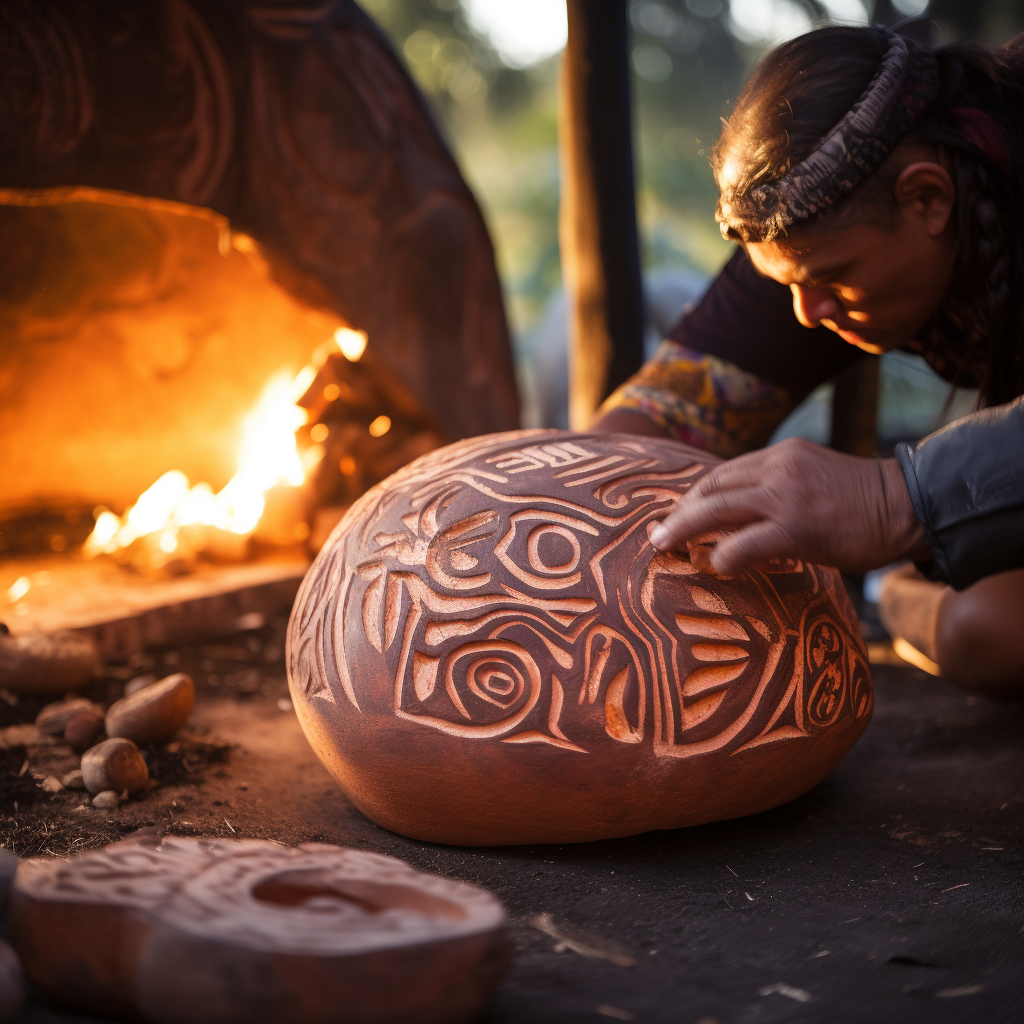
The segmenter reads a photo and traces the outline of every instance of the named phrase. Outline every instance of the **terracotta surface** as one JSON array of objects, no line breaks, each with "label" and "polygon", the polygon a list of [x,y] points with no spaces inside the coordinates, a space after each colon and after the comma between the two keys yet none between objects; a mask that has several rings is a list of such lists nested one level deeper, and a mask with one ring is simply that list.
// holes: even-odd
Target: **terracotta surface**
[{"label": "terracotta surface", "polygon": [[55,858],[26,860],[18,866],[12,896],[10,929],[28,979],[51,1000],[87,1012],[172,1024],[332,1021],[456,1024],[476,1020],[511,959],[503,907],[492,895],[477,887],[417,871],[394,858],[317,843],[291,848],[260,840],[158,838],[154,836],[131,839],[63,861]]},{"label": "terracotta surface", "polygon": [[872,708],[870,677],[855,615],[836,571],[797,562],[774,563],[727,578],[700,569],[689,556],[658,553],[647,541],[645,528],[717,460],[673,442],[634,437],[538,431],[491,435],[430,453],[369,492],[351,509],[317,559],[299,593],[289,630],[288,668],[295,709],[313,747],[356,805],[378,824],[416,838],[470,845],[593,840],[756,813],[801,795],[831,771],[866,727]]}]

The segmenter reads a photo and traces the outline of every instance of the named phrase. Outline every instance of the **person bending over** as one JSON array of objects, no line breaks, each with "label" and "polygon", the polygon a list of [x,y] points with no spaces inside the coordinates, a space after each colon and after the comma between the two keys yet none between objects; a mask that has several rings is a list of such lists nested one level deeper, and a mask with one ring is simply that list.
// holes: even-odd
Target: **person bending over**
[{"label": "person bending over", "polygon": [[[934,50],[885,29],[829,27],[786,42],[765,57],[750,78],[716,146],[713,164],[720,195],[717,215],[723,234],[739,246],[708,292],[646,365],[606,401],[594,429],[667,436],[730,458],[697,484],[650,533],[654,546],[672,550],[709,531],[725,531],[711,558],[722,573],[767,556],[797,557],[860,573],[907,557],[941,587],[926,588],[926,625],[915,641],[951,679],[998,694],[1024,690],[1024,215],[1024,35],[997,52],[961,43]],[[918,353],[948,382],[979,389],[981,409],[885,459],[858,459],[795,438],[759,451],[777,425],[808,392],[858,358],[858,349],[877,354],[899,348]]]}]

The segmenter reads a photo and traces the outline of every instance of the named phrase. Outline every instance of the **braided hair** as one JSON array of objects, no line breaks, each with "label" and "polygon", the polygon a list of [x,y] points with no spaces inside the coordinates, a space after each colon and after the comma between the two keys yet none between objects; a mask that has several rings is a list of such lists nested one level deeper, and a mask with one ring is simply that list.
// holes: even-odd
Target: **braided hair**
[{"label": "braided hair", "polygon": [[963,43],[931,51],[880,28],[828,27],[784,43],[761,61],[738,100],[714,152],[714,168],[721,194],[718,217],[726,237],[744,241],[767,241],[785,234],[788,226],[822,220],[882,218],[894,223],[896,208],[892,189],[909,152],[931,151],[936,159],[946,158],[957,192],[954,224],[958,241],[957,284],[921,338],[909,342],[943,377],[959,385],[978,387],[982,404],[1000,404],[1024,393],[1024,269],[1020,240],[1024,234],[1024,181],[1024,38],[996,52]]}]

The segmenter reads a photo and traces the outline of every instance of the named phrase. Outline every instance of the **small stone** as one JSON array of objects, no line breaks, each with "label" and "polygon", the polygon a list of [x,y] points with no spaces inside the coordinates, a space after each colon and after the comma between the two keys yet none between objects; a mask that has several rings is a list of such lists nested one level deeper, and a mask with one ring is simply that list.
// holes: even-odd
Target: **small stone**
[{"label": "small stone", "polygon": [[110,737],[125,737],[140,745],[165,742],[171,739],[186,721],[194,705],[195,690],[192,678],[185,673],[177,673],[120,700],[111,706],[106,717],[106,731]]},{"label": "small stone", "polygon": [[64,789],[63,783],[53,775],[44,778],[40,784],[40,786],[45,792],[54,793],[58,792]]},{"label": "small stone", "polygon": [[77,690],[99,673],[101,664],[96,644],[91,636],[68,631],[46,633],[34,631],[16,635],[6,634],[0,635],[0,686],[14,694],[59,694],[69,690]]},{"label": "small stone", "polygon": [[13,949],[7,942],[0,940],[0,1024],[5,1024],[19,1019],[24,1003],[25,996],[23,972],[18,958]]},{"label": "small stone", "polygon": [[35,721],[36,726],[41,734],[58,736],[63,734],[69,722],[78,715],[84,712],[93,711],[102,716],[102,709],[91,701],[79,698],[49,704],[41,710]]},{"label": "small stone", "polygon": [[87,751],[82,758],[81,767],[84,783],[89,792],[96,794],[107,790],[136,792],[143,788],[148,780],[148,769],[135,744],[129,739],[120,737],[109,739]]},{"label": "small stone", "polygon": [[66,789],[73,790],[80,790],[85,789],[85,784],[82,771],[80,769],[76,769],[63,776],[61,780],[62,784]]},{"label": "small stone", "polygon": [[130,696],[152,685],[157,682],[157,676],[151,673],[133,677],[125,686],[124,691],[124,696]]},{"label": "small stone", "polygon": [[120,805],[121,799],[120,794],[113,790],[104,790],[95,795],[92,800],[93,806],[102,809],[112,809]]},{"label": "small stone", "polygon": [[94,745],[97,738],[104,728],[105,717],[101,709],[94,708],[82,711],[69,721],[64,731],[64,739],[76,752],[82,752]]}]

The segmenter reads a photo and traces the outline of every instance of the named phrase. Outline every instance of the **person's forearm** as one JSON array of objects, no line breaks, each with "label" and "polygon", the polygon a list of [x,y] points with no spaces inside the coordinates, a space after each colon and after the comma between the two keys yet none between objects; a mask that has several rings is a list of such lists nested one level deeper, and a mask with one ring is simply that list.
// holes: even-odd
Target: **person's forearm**
[{"label": "person's forearm", "polygon": [[[794,404],[785,389],[765,382],[723,360],[691,350],[671,340],[665,340],[647,363],[608,398],[599,412],[600,429],[663,436],[727,459],[763,445]],[[615,415],[631,413],[629,420]]]}]

